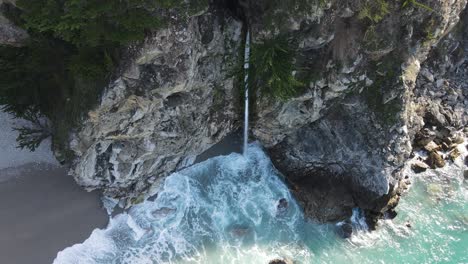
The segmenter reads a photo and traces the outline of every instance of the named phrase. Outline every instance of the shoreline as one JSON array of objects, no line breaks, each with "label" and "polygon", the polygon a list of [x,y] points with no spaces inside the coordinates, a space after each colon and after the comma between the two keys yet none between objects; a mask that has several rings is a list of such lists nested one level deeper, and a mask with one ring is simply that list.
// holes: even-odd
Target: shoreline
[{"label": "shoreline", "polygon": [[107,227],[109,217],[101,205],[100,194],[96,192],[87,193],[83,188],[76,184],[73,178],[67,175],[66,168],[37,163],[0,170],[0,178],[6,175],[0,183],[0,245],[0,263],[31,264],[29,263],[41,264],[52,263],[58,252],[68,247],[81,242],[88,238],[94,229]]}]

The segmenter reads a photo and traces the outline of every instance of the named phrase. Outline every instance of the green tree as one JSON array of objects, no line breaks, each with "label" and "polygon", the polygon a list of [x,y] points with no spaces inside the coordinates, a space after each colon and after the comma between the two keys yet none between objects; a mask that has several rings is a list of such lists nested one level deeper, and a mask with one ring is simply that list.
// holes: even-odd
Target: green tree
[{"label": "green tree", "polygon": [[294,75],[295,68],[294,61],[295,55],[286,39],[279,37],[265,41],[264,42],[252,45],[252,52],[251,63],[253,72],[249,75],[253,78],[253,87],[257,89],[265,95],[275,97],[279,99],[287,99],[297,94],[304,85],[302,82],[298,81]]},{"label": "green tree", "polygon": [[45,33],[51,33],[57,38],[64,40],[79,46],[89,46],[94,47],[103,45],[116,44],[126,44],[132,41],[143,39],[145,30],[155,28],[159,26],[163,23],[163,18],[157,15],[159,9],[179,6],[184,0],[106,0],[20,0],[16,3],[24,12],[22,16],[24,20],[24,26],[29,30]]},{"label": "green tree", "polygon": [[[184,0],[19,0],[15,3],[19,8],[3,3],[2,10],[8,18],[19,26],[27,29],[31,37],[28,45],[18,48],[0,46],[0,106],[22,118],[30,109],[36,109],[54,123],[48,131],[53,134],[56,145],[61,145],[65,148],[69,131],[75,127],[81,116],[97,102],[100,92],[105,86],[119,62],[122,51],[129,44],[143,39],[147,31],[161,26],[169,14],[167,8],[177,8],[178,12],[188,13],[196,2],[199,9],[206,0],[192,0],[188,3]],[[20,146],[35,149],[44,135],[35,130],[18,128],[22,136],[19,140]]]}]

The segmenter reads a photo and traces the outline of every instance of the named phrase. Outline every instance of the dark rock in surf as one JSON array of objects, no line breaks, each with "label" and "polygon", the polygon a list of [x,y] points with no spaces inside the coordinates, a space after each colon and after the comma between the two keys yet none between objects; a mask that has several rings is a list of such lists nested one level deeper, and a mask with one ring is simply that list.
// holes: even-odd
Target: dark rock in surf
[{"label": "dark rock in surf", "polygon": [[269,264],[293,264],[294,262],[292,260],[288,259],[284,259],[280,258],[282,259],[276,259],[269,261]]},{"label": "dark rock in surf", "polygon": [[282,198],[278,201],[277,208],[277,215],[280,215],[286,213],[289,205],[288,201],[284,198]]},{"label": "dark rock in surf", "polygon": [[430,168],[429,165],[421,161],[417,160],[411,164],[411,166],[412,170],[416,173],[420,173],[425,171]]},{"label": "dark rock in surf", "polygon": [[349,220],[345,220],[347,221],[344,221],[335,225],[335,231],[338,235],[339,236],[344,239],[349,238],[352,236],[353,230],[352,224]]},{"label": "dark rock in surf", "polygon": [[427,158],[425,162],[433,169],[437,168],[441,168],[445,166],[445,162],[441,154],[440,154],[436,151],[434,151],[429,153],[429,157]]}]

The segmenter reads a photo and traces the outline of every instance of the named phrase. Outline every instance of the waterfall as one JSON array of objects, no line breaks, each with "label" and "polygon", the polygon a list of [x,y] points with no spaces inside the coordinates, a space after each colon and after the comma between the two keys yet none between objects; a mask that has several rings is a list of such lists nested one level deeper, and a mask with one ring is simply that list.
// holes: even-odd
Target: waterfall
[{"label": "waterfall", "polygon": [[245,76],[244,80],[245,90],[245,103],[244,124],[244,141],[243,150],[245,156],[247,152],[248,142],[248,136],[249,108],[249,89],[248,84],[249,72],[250,50],[250,34],[248,30],[247,32],[245,44],[244,63],[244,72]]}]

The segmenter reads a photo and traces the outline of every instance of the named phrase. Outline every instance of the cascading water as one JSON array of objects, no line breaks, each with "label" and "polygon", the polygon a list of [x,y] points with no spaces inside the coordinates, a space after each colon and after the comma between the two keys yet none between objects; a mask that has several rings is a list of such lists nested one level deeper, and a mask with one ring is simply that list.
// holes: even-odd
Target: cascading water
[{"label": "cascading water", "polygon": [[243,150],[245,156],[248,147],[249,113],[249,81],[248,83],[249,77],[250,55],[250,33],[251,32],[247,31],[245,43],[244,58],[244,78],[245,98],[245,102],[244,123],[244,133]]},{"label": "cascading water", "polygon": [[[146,201],[133,207],[127,212],[113,217],[106,229],[96,229],[86,241],[59,252],[54,264],[130,263],[135,264],[166,263],[207,263],[211,264],[240,263],[266,263],[273,258],[285,258],[300,263],[467,263],[466,246],[468,239],[468,187],[463,178],[464,163],[460,158],[454,164],[435,171],[428,171],[419,177],[407,171],[414,181],[412,189],[400,202],[397,219],[383,221],[377,231],[371,232],[363,231],[365,224],[361,219],[359,210],[355,210],[352,221],[356,227],[350,239],[339,238],[334,231],[335,225],[331,224],[321,225],[305,220],[301,210],[261,147],[251,143],[248,147],[249,156],[245,156],[235,153],[210,159],[167,177],[154,201]],[[464,146],[459,149],[464,157],[466,150]],[[408,227],[407,221],[411,221],[412,228]]]}]

